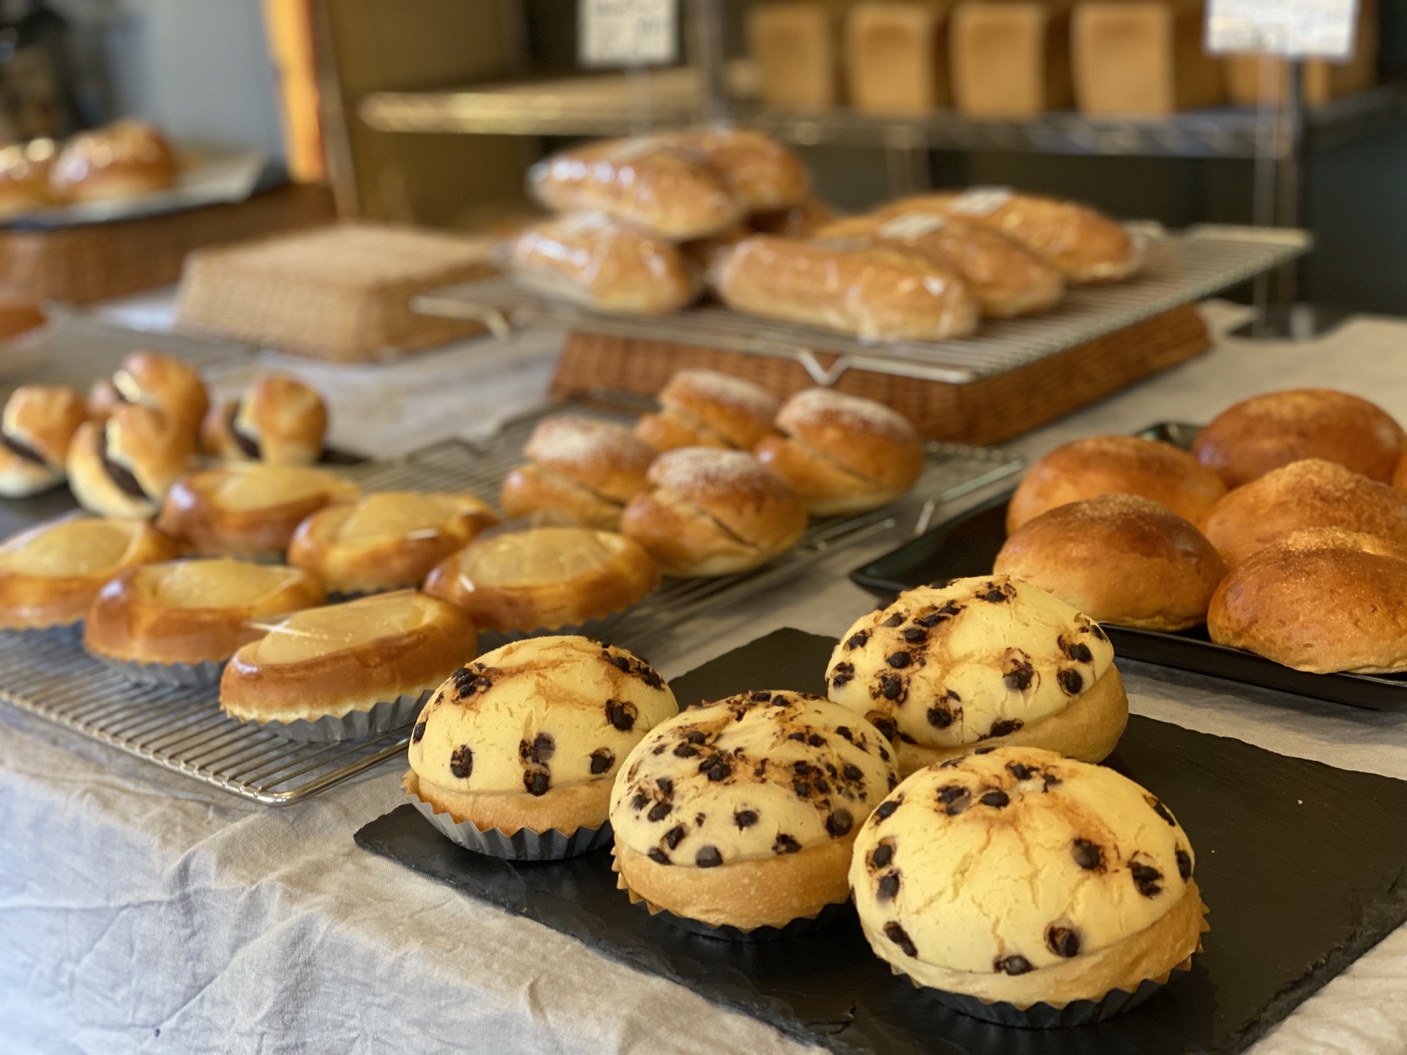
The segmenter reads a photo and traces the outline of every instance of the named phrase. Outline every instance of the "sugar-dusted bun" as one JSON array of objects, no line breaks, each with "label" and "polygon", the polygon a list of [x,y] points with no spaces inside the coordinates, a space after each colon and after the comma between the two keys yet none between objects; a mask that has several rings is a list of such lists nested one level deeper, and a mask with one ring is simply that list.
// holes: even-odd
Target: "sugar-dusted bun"
[{"label": "sugar-dusted bun", "polygon": [[628,500],[648,487],[647,473],[657,451],[622,425],[571,414],[546,418],[535,429],[524,451],[531,464],[510,471],[501,488],[500,503],[507,517],[537,514],[558,515],[589,527],[612,531],[618,526],[621,509]]},{"label": "sugar-dusted bun", "polygon": [[760,566],[797,545],[806,527],[805,505],[783,478],[745,452],[699,447],[673,449],[660,456],[650,468],[649,478],[656,488],[631,500],[621,517],[621,531],[641,543],[668,575],[705,577],[728,574]]},{"label": "sugar-dusted bun", "polygon": [[1302,389],[1266,393],[1238,403],[1219,414],[1199,435],[1193,451],[1202,463],[1217,472],[1229,487],[1236,488],[1290,463],[1307,459],[1320,459],[1335,462],[1379,482],[1390,482],[1399,459],[1407,450],[1407,435],[1392,417],[1372,402],[1337,390]]},{"label": "sugar-dusted bun", "polygon": [[479,533],[498,522],[492,508],[468,493],[380,492],[364,496],[355,502],[337,502],[310,515],[299,524],[287,548],[287,562],[317,575],[330,591],[360,593],[419,585],[434,566],[470,543]]},{"label": "sugar-dusted bun", "polygon": [[54,205],[56,201],[49,187],[49,174],[56,151],[54,140],[40,137],[25,144],[13,143],[0,150],[0,222]]},{"label": "sugar-dusted bun", "polygon": [[274,623],[263,637],[238,649],[220,678],[220,704],[223,711],[241,720],[290,722],[371,710],[377,703],[415,696],[433,688],[477,654],[476,633],[466,613],[452,604],[412,591],[399,591],[333,605],[304,609]]},{"label": "sugar-dusted bun", "polygon": [[765,438],[755,449],[756,457],[788,481],[813,515],[832,515],[873,510],[900,498],[921,476],[925,457],[923,441],[906,417],[876,401],[819,388],[810,388],[793,395],[782,407],[775,422],[783,435]]},{"label": "sugar-dusted bun", "polygon": [[1407,545],[1407,495],[1367,478],[1336,463],[1317,459],[1307,459],[1279,468],[1231,492],[1216,504],[1206,518],[1202,529],[1229,567],[1233,569],[1255,552],[1300,530],[1324,527],[1366,533],[1399,545]]},{"label": "sugar-dusted bun", "polygon": [[62,482],[65,477],[68,450],[74,435],[87,416],[83,398],[74,390],[60,386],[29,385],[16,388],[5,404],[0,421],[0,497],[21,497],[38,493]]},{"label": "sugar-dusted bun", "polygon": [[138,404],[120,404],[106,421],[88,421],[79,426],[70,445],[66,467],[69,485],[81,506],[105,516],[146,518],[154,515],[173,484],[188,470],[194,455],[193,438],[178,421],[151,407]]},{"label": "sugar-dusted bun", "polygon": [[71,517],[35,526],[0,543],[0,629],[36,629],[80,622],[102,585],[127,566],[174,559],[180,551],[176,543],[143,520],[129,520]]},{"label": "sugar-dusted bun", "polygon": [[1010,576],[1044,589],[1096,621],[1173,632],[1203,623],[1212,593],[1227,571],[1212,544],[1190,523],[1157,502],[1131,495],[1111,494],[1058,506],[1027,522],[1006,540],[994,563],[993,574]]},{"label": "sugar-dusted bun", "polygon": [[1060,1008],[1075,1000],[1098,1001],[1115,988],[1131,992],[1147,979],[1165,983],[1173,969],[1186,968],[1208,926],[1194,875],[1192,845],[1171,811],[1147,790],[1115,771],[1032,748],[1000,747],[987,753],[971,753],[911,775],[877,808],[858,833],[848,876],[864,933],[876,955],[921,985],[1025,1008],[1041,1002]]},{"label": "sugar-dusted bun", "polygon": [[1035,517],[1062,504],[1107,494],[1132,494],[1158,502],[1189,522],[1199,525],[1215,503],[1227,493],[1221,479],[1192,455],[1168,443],[1129,436],[1094,436],[1066,443],[1045,454],[1029,468],[1012,497],[1008,507],[1007,530],[1010,534]]},{"label": "sugar-dusted bun", "polygon": [[142,404],[160,409],[177,420],[195,437],[209,406],[208,395],[197,371],[177,358],[152,351],[138,351],[128,355],[113,376],[112,384],[124,402]]},{"label": "sugar-dusted bun", "polygon": [[556,526],[498,533],[482,537],[436,566],[425,579],[424,591],[464,607],[477,627],[498,631],[552,629],[578,625],[633,605],[651,591],[658,581],[658,572],[648,553],[635,541],[615,533],[580,527]]},{"label": "sugar-dusted bun", "polygon": [[1255,652],[1286,666],[1317,673],[1339,672],[1384,673],[1407,671],[1407,546],[1365,534],[1329,528],[1300,531],[1255,552],[1229,574],[1212,597],[1207,626],[1213,642]]},{"label": "sugar-dusted bun", "polygon": [[649,731],[678,712],[674,694],[656,671],[627,651],[577,636],[535,637],[505,645],[454,672],[425,707],[411,734],[408,789],[459,823],[470,822],[482,829],[574,832],[579,827],[599,828],[607,819],[612,786],[632,750]]},{"label": "sugar-dusted bun", "polygon": [[289,376],[273,374],[260,377],[242,399],[221,402],[211,406],[204,419],[201,431],[202,445],[208,454],[226,460],[260,460],[273,464],[312,465],[321,458],[327,423],[327,408],[316,390]]},{"label": "sugar-dusted bun", "polygon": [[863,615],[834,649],[827,671],[830,699],[865,717],[896,743],[901,774],[962,754],[978,744],[1044,747],[1094,762],[1112,752],[1127,722],[1127,701],[1107,637],[1090,618],[1038,587],[1004,576],[958,579],[944,587],[921,587],[904,592],[891,606]]},{"label": "sugar-dusted bun", "polygon": [[73,137],[65,143],[52,165],[49,175],[52,192],[61,200],[83,202],[135,196],[169,188],[175,180],[177,166],[172,146],[154,127],[139,121],[127,119]]},{"label": "sugar-dusted bun", "polygon": [[891,750],[885,738],[873,727],[836,704],[802,693],[766,690],[745,693],[689,710],[655,728],[628,756],[612,793],[610,815],[615,835],[615,858],[622,888],[651,907],[716,926],[728,925],[747,930],[815,917],[825,906],[846,901],[849,852],[857,829],[898,781]]},{"label": "sugar-dusted bun", "polygon": [[778,401],[761,387],[740,378],[707,370],[684,370],[676,373],[658,396],[661,412],[642,416],[636,427],[636,434],[657,450],[664,451],[683,446],[716,446],[750,450],[766,436],[773,433],[773,421],[779,409]]},{"label": "sugar-dusted bun", "polygon": [[84,630],[84,647],[98,655],[135,663],[192,664],[226,661],[241,644],[246,620],[277,615],[321,604],[326,597],[318,580],[299,569],[222,560],[183,560],[147,564],[124,570],[102,587],[87,614]]}]

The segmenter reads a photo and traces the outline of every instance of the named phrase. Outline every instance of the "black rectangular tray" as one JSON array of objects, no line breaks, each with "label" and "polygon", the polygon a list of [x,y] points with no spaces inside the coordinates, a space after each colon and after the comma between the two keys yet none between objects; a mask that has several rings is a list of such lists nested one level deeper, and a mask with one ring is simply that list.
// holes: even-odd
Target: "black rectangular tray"
[{"label": "black rectangular tray", "polygon": [[[1204,954],[1145,1005],[1105,1024],[1068,1030],[1028,1031],[990,1025],[946,1009],[871,954],[850,906],[830,926],[781,942],[733,943],[685,933],[633,906],[615,884],[607,849],[565,862],[514,863],[483,857],[449,842],[406,804],[357,831],[356,843],[493,905],[571,936],[600,954],[690,988],[724,1008],[752,1016],[791,1036],[838,1052],[1062,1055],[1178,1055],[1188,1052],[1234,1053],[1242,1051],[1407,918],[1407,783],[1278,755],[1237,741],[1134,716],[1109,764],[1144,785],[1175,810],[1197,853],[1196,877],[1211,913]],[[780,630],[671,682],[681,706],[754,688],[824,692],[824,668],[834,641],[795,630]]]},{"label": "black rectangular tray", "polygon": [[[1407,675],[1316,674],[1298,671],[1255,654],[1211,642],[1204,626],[1174,633],[1104,624],[1118,656],[1176,668],[1319,699],[1377,710],[1407,710]],[[977,507],[939,524],[920,536],[852,572],[851,580],[886,601],[907,589],[926,584],[991,573],[996,556],[1006,540],[1005,518],[1013,488]],[[1162,423],[1145,430],[1138,435],[1190,448],[1201,427],[1182,423]]]}]

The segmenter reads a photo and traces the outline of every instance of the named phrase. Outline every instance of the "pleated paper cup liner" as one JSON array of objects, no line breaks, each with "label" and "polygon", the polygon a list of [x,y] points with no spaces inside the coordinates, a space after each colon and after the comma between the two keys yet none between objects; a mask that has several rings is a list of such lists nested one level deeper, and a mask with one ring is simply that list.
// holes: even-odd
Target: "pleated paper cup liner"
[{"label": "pleated paper cup liner", "polygon": [[315,719],[297,719],[290,721],[257,721],[251,722],[278,736],[291,740],[305,742],[331,742],[369,737],[392,731],[412,723],[435,690],[431,688],[414,695],[401,695],[392,700],[380,701],[368,710],[353,711],[339,717],[325,715]]},{"label": "pleated paper cup liner", "polygon": [[123,660],[88,652],[91,656],[115,673],[133,682],[178,687],[204,687],[218,684],[226,661],[207,661],[196,664],[177,663],[173,664],[151,663]]}]

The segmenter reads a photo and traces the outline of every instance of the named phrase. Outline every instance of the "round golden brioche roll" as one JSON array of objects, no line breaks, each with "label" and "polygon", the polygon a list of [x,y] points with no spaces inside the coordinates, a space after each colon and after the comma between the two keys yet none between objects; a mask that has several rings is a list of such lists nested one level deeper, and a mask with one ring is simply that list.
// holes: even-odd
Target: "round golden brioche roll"
[{"label": "round golden brioche roll", "polygon": [[773,421],[779,409],[779,402],[764,389],[743,379],[709,370],[684,370],[676,373],[658,396],[660,412],[643,415],[635,427],[635,434],[659,451],[689,446],[715,446],[750,450],[773,431]]},{"label": "round golden brioche roll", "polygon": [[231,461],[262,461],[274,464],[311,465],[320,460],[328,421],[327,407],[317,391],[293,377],[271,373],[259,378],[242,399],[222,401],[211,406],[202,423],[201,438],[203,449],[213,457]]},{"label": "round golden brioche roll", "polygon": [[149,518],[157,512],[171,487],[189,469],[195,453],[193,437],[178,420],[155,408],[136,403],[120,403],[105,420],[89,420],[79,426],[70,445],[66,463],[68,483],[81,507],[104,516]]},{"label": "round golden brioche roll", "polygon": [[625,503],[649,486],[646,472],[658,452],[627,428],[616,423],[574,415],[548,417],[537,425],[524,451],[530,463],[513,469],[504,480],[500,493],[500,504],[508,518],[539,514],[558,517],[603,530],[615,530]]},{"label": "round golden brioche roll", "polygon": [[0,497],[23,497],[44,491],[62,482],[65,478],[67,454],[74,435],[87,417],[84,400],[77,391],[63,386],[25,385],[15,389],[6,402],[0,421]]}]

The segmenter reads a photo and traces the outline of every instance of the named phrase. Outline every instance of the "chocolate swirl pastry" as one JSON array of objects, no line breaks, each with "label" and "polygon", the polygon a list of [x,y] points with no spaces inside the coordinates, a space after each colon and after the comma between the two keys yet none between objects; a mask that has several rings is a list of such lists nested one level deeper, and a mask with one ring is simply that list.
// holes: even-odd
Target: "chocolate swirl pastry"
[{"label": "chocolate swirl pastry", "polygon": [[36,494],[64,481],[67,453],[74,435],[87,416],[82,397],[74,390],[59,386],[30,385],[17,388],[6,402],[0,422],[0,497],[20,497]]},{"label": "chocolate swirl pastry", "polygon": [[121,403],[105,421],[87,421],[78,428],[68,452],[67,471],[73,493],[83,507],[105,516],[151,517],[175,482],[188,468],[193,455],[193,438],[179,421],[151,407],[136,403]]},{"label": "chocolate swirl pastry", "polygon": [[234,461],[249,460],[284,465],[312,465],[321,458],[328,419],[327,407],[317,391],[293,377],[274,374],[261,377],[241,399],[220,402],[212,405],[201,427],[201,443],[206,452],[214,457]]}]

